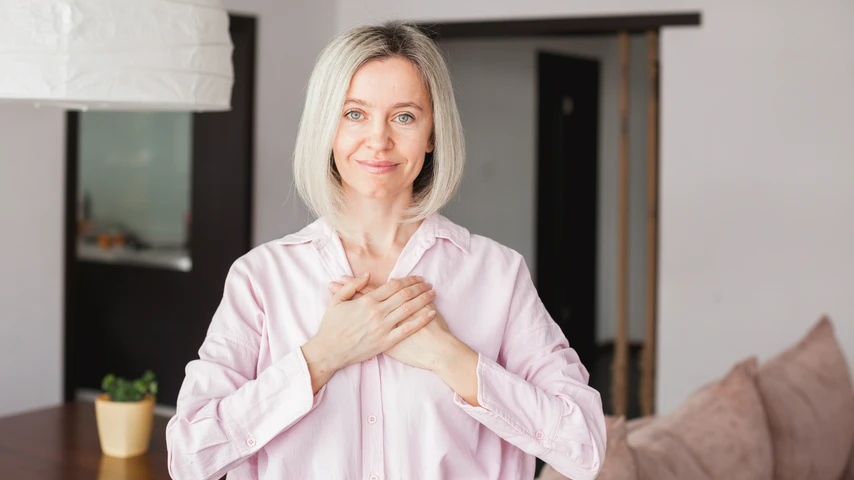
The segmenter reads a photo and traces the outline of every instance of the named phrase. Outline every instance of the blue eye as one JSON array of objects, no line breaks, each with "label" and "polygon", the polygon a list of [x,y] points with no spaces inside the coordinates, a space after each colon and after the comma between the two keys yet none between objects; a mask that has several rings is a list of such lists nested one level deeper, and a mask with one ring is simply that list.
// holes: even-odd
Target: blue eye
[{"label": "blue eye", "polygon": [[349,118],[351,120],[360,120],[362,115],[360,112],[356,111],[350,111],[345,114],[345,117]]},{"label": "blue eye", "polygon": [[[411,123],[414,119],[411,115],[407,114],[402,114],[397,117],[399,122],[403,124]],[[407,120],[402,120],[405,118]]]}]

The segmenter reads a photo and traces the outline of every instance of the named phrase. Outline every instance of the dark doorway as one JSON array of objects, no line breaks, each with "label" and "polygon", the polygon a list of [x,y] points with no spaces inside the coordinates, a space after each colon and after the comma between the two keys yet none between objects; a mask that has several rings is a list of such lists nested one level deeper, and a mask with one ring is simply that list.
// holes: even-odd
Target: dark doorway
[{"label": "dark doorway", "polygon": [[256,23],[255,18],[231,15],[230,30],[233,43],[234,82],[231,111],[192,114],[190,182],[190,214],[188,241],[193,264],[189,271],[78,259],[77,205],[79,165],[78,133],[81,114],[69,112],[67,120],[67,167],[65,353],[64,397],[67,402],[73,400],[77,389],[98,390],[104,374],[110,373],[135,379],[150,368],[159,379],[158,404],[175,405],[187,362],[195,358],[213,314],[222,296],[222,287],[230,265],[251,248],[254,88]]},{"label": "dark doorway", "polygon": [[596,284],[598,177],[598,139],[599,117],[600,65],[597,60],[547,53],[538,53],[538,129],[537,286],[541,299],[552,317],[561,327],[584,365],[594,365],[596,358]]}]

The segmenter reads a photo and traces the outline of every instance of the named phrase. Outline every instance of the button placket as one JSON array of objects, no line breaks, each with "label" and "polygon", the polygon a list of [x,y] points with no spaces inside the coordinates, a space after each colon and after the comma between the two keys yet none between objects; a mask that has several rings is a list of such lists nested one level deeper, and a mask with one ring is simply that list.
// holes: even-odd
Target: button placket
[{"label": "button placket", "polygon": [[361,364],[362,385],[360,398],[363,418],[362,439],[362,461],[363,469],[362,478],[377,478],[384,470],[384,443],[382,413],[381,370],[378,358],[372,357]]}]

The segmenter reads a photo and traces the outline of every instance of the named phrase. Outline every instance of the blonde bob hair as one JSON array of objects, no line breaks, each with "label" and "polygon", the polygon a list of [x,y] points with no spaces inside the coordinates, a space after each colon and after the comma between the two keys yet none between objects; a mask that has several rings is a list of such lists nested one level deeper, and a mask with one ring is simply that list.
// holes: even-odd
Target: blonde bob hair
[{"label": "blonde bob hair", "polygon": [[426,154],[423,167],[413,185],[413,201],[403,221],[418,221],[441,209],[454,195],[460,183],[465,159],[464,138],[449,71],[444,59],[434,42],[415,26],[400,22],[390,22],[377,26],[361,26],[349,29],[332,40],[319,55],[308,84],[305,107],[300,121],[294,156],[294,178],[298,193],[313,215],[324,218],[338,229],[340,214],[345,207],[341,179],[333,160],[332,149],[346,96],[352,78],[358,69],[370,61],[396,57],[410,61],[421,75],[430,96],[433,114],[432,152]]}]

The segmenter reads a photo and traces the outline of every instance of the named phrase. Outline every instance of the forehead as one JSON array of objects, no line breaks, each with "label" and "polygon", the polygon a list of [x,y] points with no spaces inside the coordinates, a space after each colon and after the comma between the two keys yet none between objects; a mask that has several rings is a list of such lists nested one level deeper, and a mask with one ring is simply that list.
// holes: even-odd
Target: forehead
[{"label": "forehead", "polygon": [[409,60],[394,57],[370,61],[358,69],[351,80],[347,95],[348,98],[354,98],[374,104],[396,103],[402,101],[414,101],[426,107],[429,102],[429,94],[422,78],[418,70]]}]

